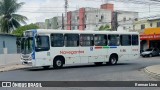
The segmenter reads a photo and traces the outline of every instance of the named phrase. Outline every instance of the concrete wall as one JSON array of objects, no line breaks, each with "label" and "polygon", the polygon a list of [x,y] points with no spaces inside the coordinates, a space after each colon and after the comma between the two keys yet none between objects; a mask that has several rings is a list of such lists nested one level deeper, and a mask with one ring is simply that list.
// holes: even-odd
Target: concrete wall
[{"label": "concrete wall", "polygon": [[[7,48],[7,53],[10,54],[16,54],[17,52],[16,38],[15,36],[5,35],[0,35],[0,54],[3,54],[3,48]],[[5,45],[4,46],[4,44],[5,44]]]},{"label": "concrete wall", "polygon": [[20,60],[20,54],[0,54],[0,67],[1,65],[5,65],[14,64],[21,63]]}]

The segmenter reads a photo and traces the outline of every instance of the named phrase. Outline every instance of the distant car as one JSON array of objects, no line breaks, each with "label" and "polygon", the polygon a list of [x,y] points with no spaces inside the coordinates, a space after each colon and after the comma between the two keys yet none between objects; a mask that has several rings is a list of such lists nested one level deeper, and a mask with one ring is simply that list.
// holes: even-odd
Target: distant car
[{"label": "distant car", "polygon": [[155,49],[147,49],[143,52],[141,54],[142,57],[147,57],[145,56],[149,57],[158,56],[160,55],[160,50],[157,48],[153,48]]}]

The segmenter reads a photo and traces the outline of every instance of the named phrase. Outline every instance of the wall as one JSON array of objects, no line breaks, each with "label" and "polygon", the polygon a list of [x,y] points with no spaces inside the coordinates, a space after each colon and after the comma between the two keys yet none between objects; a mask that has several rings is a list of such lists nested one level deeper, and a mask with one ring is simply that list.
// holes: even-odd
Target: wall
[{"label": "wall", "polygon": [[14,64],[21,63],[20,60],[20,54],[0,54],[0,66],[3,65]]},{"label": "wall", "polygon": [[15,36],[5,35],[0,35],[0,54],[3,54],[3,46],[4,48],[3,44],[4,46],[3,42],[5,42],[5,48],[7,48],[7,53],[10,54],[16,54],[17,52],[16,38]]},{"label": "wall", "polygon": [[80,8],[79,11],[79,30],[84,30],[85,28],[85,8]]},{"label": "wall", "polygon": [[71,20],[72,14],[71,10],[70,12],[67,12],[67,30],[71,30],[71,25],[72,21]]}]

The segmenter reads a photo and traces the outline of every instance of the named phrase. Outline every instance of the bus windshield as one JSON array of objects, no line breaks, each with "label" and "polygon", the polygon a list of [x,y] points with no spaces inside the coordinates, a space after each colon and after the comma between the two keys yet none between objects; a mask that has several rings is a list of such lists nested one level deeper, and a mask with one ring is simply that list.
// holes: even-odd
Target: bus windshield
[{"label": "bus windshield", "polygon": [[29,38],[22,38],[21,47],[21,53],[24,54],[28,54],[32,53],[33,47],[33,38],[31,37],[27,37]]}]

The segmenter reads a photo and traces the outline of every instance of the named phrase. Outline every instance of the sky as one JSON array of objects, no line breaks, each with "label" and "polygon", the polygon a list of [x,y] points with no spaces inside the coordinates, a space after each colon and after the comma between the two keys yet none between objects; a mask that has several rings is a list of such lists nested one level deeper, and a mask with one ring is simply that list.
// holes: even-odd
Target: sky
[{"label": "sky", "polygon": [[[40,22],[44,22],[45,20],[46,19],[51,18],[55,16],[61,16],[64,11],[64,0],[18,0],[18,2],[25,2],[25,3],[22,7],[17,13],[26,16],[29,20],[27,21],[28,25],[30,23]],[[149,5],[139,4],[128,3],[118,2],[116,2],[112,1],[108,3],[113,3],[115,8],[113,9],[117,10],[132,11],[140,12],[139,13],[139,17],[146,17],[150,15],[157,15],[160,11],[160,10],[158,11],[159,7],[160,9],[160,6],[156,5],[151,5],[149,10]],[[83,7],[87,7],[100,8],[100,5],[105,3],[108,1],[106,0],[68,0],[68,2],[69,6],[68,11],[78,10],[76,9]]]}]

